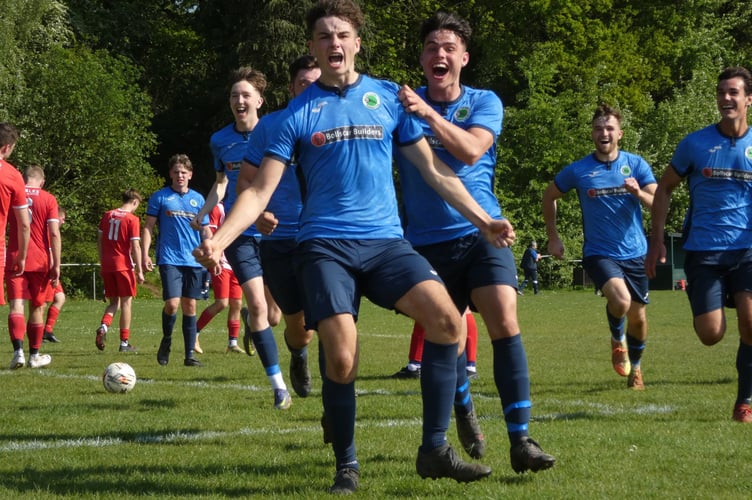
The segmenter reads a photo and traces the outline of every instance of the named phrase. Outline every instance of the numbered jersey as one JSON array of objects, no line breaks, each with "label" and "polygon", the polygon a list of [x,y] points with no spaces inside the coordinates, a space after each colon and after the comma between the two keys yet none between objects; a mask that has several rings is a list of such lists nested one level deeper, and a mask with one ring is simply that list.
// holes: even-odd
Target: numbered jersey
[{"label": "numbered jersey", "polygon": [[130,212],[119,209],[115,209],[105,213],[100,221],[99,228],[102,243],[101,264],[101,272],[110,272],[131,270],[133,265],[130,253],[132,240],[140,240],[140,220]]},{"label": "numbered jersey", "polygon": [[[48,224],[52,222],[59,222],[58,215],[58,204],[56,198],[51,194],[37,187],[26,186],[25,191],[30,223],[30,237],[25,266],[25,272],[38,272],[45,273],[49,271],[50,265],[50,244]],[[10,219],[10,224],[7,265],[11,265],[18,252],[19,244],[17,237],[17,221],[14,211]]]}]

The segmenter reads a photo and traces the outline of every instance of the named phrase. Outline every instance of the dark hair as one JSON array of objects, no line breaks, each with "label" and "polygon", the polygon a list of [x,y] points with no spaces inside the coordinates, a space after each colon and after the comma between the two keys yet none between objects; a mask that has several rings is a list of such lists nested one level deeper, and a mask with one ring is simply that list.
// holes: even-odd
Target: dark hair
[{"label": "dark hair", "polygon": [[619,111],[605,103],[601,103],[596,109],[593,116],[592,121],[593,123],[597,120],[601,118],[606,118],[612,115],[617,121],[617,122],[621,123],[622,117]]},{"label": "dark hair", "polygon": [[265,75],[261,72],[251,67],[242,67],[235,70],[231,73],[228,86],[231,88],[235,83],[242,81],[246,81],[252,85],[259,93],[263,98],[263,95],[267,85],[267,81]]},{"label": "dark hair", "polygon": [[122,193],[122,197],[123,203],[127,203],[135,200],[142,201],[142,197],[139,192],[132,188],[126,190]]},{"label": "dark hair", "polygon": [[468,22],[464,19],[455,14],[439,11],[422,23],[420,31],[420,39],[423,44],[427,36],[432,32],[438,30],[446,30],[451,31],[464,42],[466,47],[470,44],[472,34],[472,30]]},{"label": "dark hair", "polygon": [[15,144],[20,136],[19,130],[12,124],[8,122],[0,122],[0,147]]},{"label": "dark hair", "polygon": [[737,77],[741,78],[743,80],[745,88],[745,95],[752,93],[752,73],[744,67],[740,66],[726,67],[720,74],[718,78],[718,84],[722,81]]},{"label": "dark hair", "polygon": [[308,12],[306,16],[306,24],[308,33],[311,37],[316,23],[320,18],[334,16],[346,20],[352,25],[357,33],[366,21],[363,13],[359,6],[352,0],[319,0]]},{"label": "dark hair", "polygon": [[318,67],[318,63],[315,57],[311,55],[304,55],[297,58],[288,66],[288,70],[290,81],[294,83],[296,79],[298,73],[302,70],[309,70]]},{"label": "dark hair", "polygon": [[184,166],[187,170],[192,172],[193,170],[192,163],[187,154],[176,154],[169,158],[168,165],[170,172],[175,165],[180,164]]}]

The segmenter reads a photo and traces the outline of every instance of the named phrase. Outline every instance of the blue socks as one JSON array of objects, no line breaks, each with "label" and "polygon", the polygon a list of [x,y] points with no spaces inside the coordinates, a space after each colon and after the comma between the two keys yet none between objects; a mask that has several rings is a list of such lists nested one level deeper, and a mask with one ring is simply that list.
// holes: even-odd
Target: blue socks
[{"label": "blue socks", "polygon": [[528,425],[530,417],[530,409],[532,405],[530,399],[530,384],[526,354],[520,335],[507,338],[502,338],[492,341],[494,379],[500,397],[510,443],[514,445],[521,439],[528,435]]},{"label": "blue socks", "polygon": [[625,317],[617,318],[612,315],[611,314],[608,309],[608,305],[606,305],[606,313],[608,321],[609,327],[613,340],[619,342],[624,338],[624,334]]},{"label": "blue socks", "polygon": [[195,316],[187,316],[183,315],[182,320],[182,328],[185,350],[185,359],[193,358],[194,348],[197,333],[196,326],[197,321]]},{"label": "blue socks", "polygon": [[455,390],[457,386],[457,354],[458,344],[442,345],[425,340],[422,368],[421,383],[423,406],[423,432],[421,449],[425,452],[444,446],[446,442],[446,433],[450,420]]},{"label": "blue socks", "polygon": [[354,382],[346,384],[338,384],[323,376],[322,383],[322,397],[324,409],[332,434],[332,445],[336,461],[336,469],[349,468],[359,469],[354,441],[354,428],[356,413],[356,402]]},{"label": "blue socks", "polygon": [[277,345],[273,335],[272,327],[267,327],[266,329],[256,332],[252,332],[251,336],[254,344],[267,376],[271,376],[281,372],[279,365]]},{"label": "blue socks", "polygon": [[470,392],[470,382],[467,376],[467,355],[465,350],[457,359],[457,384],[454,399],[454,406],[455,414],[467,415],[469,413],[473,411],[473,404]]},{"label": "blue socks", "polygon": [[750,400],[752,395],[752,346],[745,344],[740,341],[736,359],[736,366],[738,374],[738,388],[736,404],[750,404]]}]

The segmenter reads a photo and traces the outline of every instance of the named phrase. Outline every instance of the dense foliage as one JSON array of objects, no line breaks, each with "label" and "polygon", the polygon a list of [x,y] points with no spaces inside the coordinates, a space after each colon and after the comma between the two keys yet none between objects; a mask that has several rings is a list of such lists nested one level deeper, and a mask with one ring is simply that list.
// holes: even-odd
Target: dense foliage
[{"label": "dense foliage", "polygon": [[[47,168],[48,187],[69,209],[70,227],[64,227],[64,258],[68,261],[91,261],[94,257],[95,226],[102,211],[117,203],[117,193],[130,185],[150,194],[164,174],[167,158],[175,152],[188,152],[197,167],[195,186],[205,193],[214,178],[208,147],[209,134],[232,119],[227,103],[226,74],[238,65],[251,65],[265,72],[269,80],[264,113],[278,108],[287,100],[287,63],[307,50],[303,19],[309,2],[282,0],[6,0],[0,14],[0,119],[16,122],[24,132],[13,159],[19,168],[36,161]],[[505,103],[504,129],[500,139],[497,191],[506,215],[515,223],[521,241],[537,238],[545,250],[540,194],[561,167],[590,152],[589,123],[593,108],[603,100],[619,107],[626,118],[623,148],[643,155],[660,176],[681,136],[716,120],[714,89],[716,75],[725,65],[752,65],[751,20],[743,3],[730,0],[690,0],[679,2],[608,0],[462,0],[376,0],[362,3],[369,21],[362,33],[361,71],[415,86],[420,85],[418,26],[421,19],[441,8],[463,14],[475,28],[470,63],[462,75],[466,85],[493,89]],[[560,204],[559,222],[569,259],[580,256],[581,236],[579,206],[570,194]],[[679,192],[667,228],[679,232],[687,195]],[[571,275],[568,267],[556,264],[547,273],[553,284],[567,283]]]}]

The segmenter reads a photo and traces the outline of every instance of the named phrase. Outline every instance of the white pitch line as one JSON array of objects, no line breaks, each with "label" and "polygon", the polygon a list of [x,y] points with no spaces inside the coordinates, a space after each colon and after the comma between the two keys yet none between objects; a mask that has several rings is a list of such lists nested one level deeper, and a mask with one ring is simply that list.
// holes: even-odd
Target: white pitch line
[{"label": "white pitch line", "polygon": [[[281,435],[304,432],[321,433],[321,429],[318,425],[285,429],[273,428],[244,428],[233,432],[221,431],[208,431],[191,433],[183,432],[176,432],[164,434],[154,434],[137,436],[132,439],[126,439],[114,437],[103,437],[97,436],[86,438],[42,441],[37,439],[25,441],[12,441],[0,447],[0,453],[7,452],[17,452],[69,448],[96,448],[129,444],[165,444],[213,440],[219,438],[231,438],[266,434]],[[357,424],[362,428],[377,428],[416,427],[422,425],[419,418],[412,419],[390,420],[375,423]]]}]

